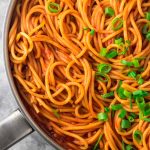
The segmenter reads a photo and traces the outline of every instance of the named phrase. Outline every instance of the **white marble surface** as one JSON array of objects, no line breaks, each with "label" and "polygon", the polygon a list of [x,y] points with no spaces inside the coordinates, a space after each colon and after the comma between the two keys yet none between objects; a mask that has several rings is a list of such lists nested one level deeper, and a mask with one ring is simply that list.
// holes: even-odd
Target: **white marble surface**
[{"label": "white marble surface", "polygon": [[[10,0],[0,0],[0,120],[1,120],[8,116],[12,112],[18,108],[18,107],[12,94],[10,89],[5,71],[4,65],[3,54],[3,48],[2,37],[3,29],[4,17],[5,17],[8,6]],[[30,135],[9,149],[10,150],[56,150],[50,146],[38,133],[35,132],[31,135]]]}]

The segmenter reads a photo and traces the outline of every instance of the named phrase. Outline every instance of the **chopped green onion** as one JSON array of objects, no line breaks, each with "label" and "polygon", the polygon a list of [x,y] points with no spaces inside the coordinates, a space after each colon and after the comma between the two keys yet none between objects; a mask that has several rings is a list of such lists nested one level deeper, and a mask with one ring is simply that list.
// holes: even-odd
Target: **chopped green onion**
[{"label": "chopped green onion", "polygon": [[108,112],[106,113],[110,112],[110,109],[108,107],[106,107],[104,108],[105,112]]},{"label": "chopped green onion", "polygon": [[119,87],[117,91],[119,96],[121,99],[126,99],[127,98],[124,94],[124,90],[121,86],[120,89]]},{"label": "chopped green onion", "polygon": [[123,140],[122,142],[122,150],[127,150],[125,148],[125,144]]},{"label": "chopped green onion", "polygon": [[126,150],[135,150],[135,148],[134,147],[130,145],[126,145]]},{"label": "chopped green onion", "polygon": [[144,68],[140,68],[139,67],[138,72],[144,72],[145,69]]},{"label": "chopped green onion", "polygon": [[149,122],[150,122],[150,118],[143,118],[144,121]]},{"label": "chopped green onion", "polygon": [[129,97],[130,103],[130,109],[132,109],[132,93],[127,91],[128,90],[124,90],[124,93],[123,93],[128,99]]},{"label": "chopped green onion", "polygon": [[118,88],[122,85],[122,81],[120,80],[118,84]]},{"label": "chopped green onion", "polygon": [[111,112],[111,116],[113,119],[115,115],[115,111],[113,109]]},{"label": "chopped green onion", "polygon": [[150,103],[148,103],[144,105],[143,110],[143,115],[145,116],[149,116],[150,114]]},{"label": "chopped green onion", "polygon": [[133,63],[125,60],[121,60],[121,63],[126,66],[130,67],[133,66]]},{"label": "chopped green onion", "polygon": [[136,78],[137,81],[139,85],[142,85],[144,82],[143,77],[142,79],[141,74],[138,74]]},{"label": "chopped green onion", "polygon": [[117,56],[118,56],[117,50],[113,49],[111,50],[106,54],[106,58],[113,58]]},{"label": "chopped green onion", "polygon": [[126,90],[125,89],[123,94],[128,98],[131,98],[132,94],[132,93]]},{"label": "chopped green onion", "polygon": [[115,44],[119,45],[123,44],[123,38],[119,38],[115,39]]},{"label": "chopped green onion", "polygon": [[93,29],[91,29],[90,34],[91,35],[93,36],[95,34],[95,30]]},{"label": "chopped green onion", "polygon": [[121,55],[125,55],[127,52],[129,48],[128,47],[124,47],[124,50],[117,54],[120,56]]},{"label": "chopped green onion", "polygon": [[119,110],[123,108],[122,105],[123,104],[117,104],[115,105],[111,105],[111,109],[117,111],[115,110]]},{"label": "chopped green onion", "polygon": [[134,122],[134,118],[132,116],[128,116],[129,123],[130,122]]},{"label": "chopped green onion", "polygon": [[110,72],[112,68],[111,67],[109,64],[100,64],[97,66],[98,72],[106,74]]},{"label": "chopped green onion", "polygon": [[130,71],[128,74],[129,77],[136,78],[137,75],[135,71]]},{"label": "chopped green onion", "polygon": [[99,142],[101,141],[103,135],[100,135],[97,141],[92,150],[97,150]]},{"label": "chopped green onion", "polygon": [[139,144],[142,140],[142,132],[140,130],[136,130],[133,135],[134,138]]},{"label": "chopped green onion", "polygon": [[141,77],[138,81],[138,84],[141,85],[144,83],[144,79],[142,78]]},{"label": "chopped green onion", "polygon": [[58,112],[58,110],[53,109],[52,111],[57,118],[60,118],[60,116]]},{"label": "chopped green onion", "polygon": [[123,26],[123,19],[119,18],[115,18],[112,22],[112,30],[116,31],[122,28]]},{"label": "chopped green onion", "polygon": [[145,36],[147,34],[148,30],[148,24],[145,24],[142,29],[142,32]]},{"label": "chopped green onion", "polygon": [[119,81],[118,87],[117,90],[118,96],[122,99],[126,99],[127,98],[124,94],[124,89],[120,86],[122,85],[122,81]]},{"label": "chopped green onion", "polygon": [[123,129],[127,129],[131,127],[131,124],[128,120],[124,119],[121,121],[121,128]]},{"label": "chopped green onion", "polygon": [[108,92],[110,93],[103,94],[102,97],[105,98],[113,97],[114,96],[114,92]]},{"label": "chopped green onion", "polygon": [[89,27],[85,27],[82,29],[87,30],[89,29]]},{"label": "chopped green onion", "polygon": [[134,58],[137,59],[139,61],[144,60],[146,58],[144,57],[136,57],[138,58]]},{"label": "chopped green onion", "polygon": [[97,72],[96,73],[96,79],[101,81],[102,82],[108,82],[109,79],[107,75],[103,73]]},{"label": "chopped green onion", "polygon": [[108,119],[108,114],[105,112],[100,112],[102,113],[98,113],[97,117],[99,121],[107,121]]},{"label": "chopped green onion", "polygon": [[133,94],[134,97],[144,97],[149,95],[148,92],[141,90],[136,90],[138,91],[134,91]]},{"label": "chopped green onion", "polygon": [[140,66],[138,59],[134,59],[132,62],[134,66],[135,68],[136,66],[136,68]]},{"label": "chopped green onion", "polygon": [[150,12],[146,12],[146,15],[145,13],[146,17],[145,15],[146,18],[149,22],[150,20]]},{"label": "chopped green onion", "polygon": [[132,98],[130,96],[129,100],[130,104],[130,109],[132,109]]},{"label": "chopped green onion", "polygon": [[130,46],[131,42],[130,40],[126,40],[124,46],[124,50],[117,55],[125,55],[127,52]]},{"label": "chopped green onion", "polygon": [[142,111],[140,111],[139,114],[139,119],[143,120],[144,117]]},{"label": "chopped green onion", "polygon": [[126,40],[125,43],[129,44],[127,45],[130,46],[131,45],[131,41],[130,40]]},{"label": "chopped green onion", "polygon": [[100,52],[100,55],[104,57],[107,53],[107,48],[102,48]]},{"label": "chopped green onion", "polygon": [[139,119],[144,120],[142,121],[150,122],[150,118],[144,118],[142,111],[140,111],[139,114]]},{"label": "chopped green onion", "polygon": [[136,117],[137,119],[137,115],[135,113],[131,112],[130,115],[131,116],[135,119]]},{"label": "chopped green onion", "polygon": [[146,35],[146,38],[149,42],[150,40],[150,31],[148,31]]},{"label": "chopped green onion", "polygon": [[121,109],[121,111],[119,115],[120,116],[118,117],[123,119],[126,115],[126,113],[127,113],[125,109]]},{"label": "chopped green onion", "polygon": [[143,97],[136,97],[136,102],[140,110],[143,110],[144,104],[145,106],[145,101]]},{"label": "chopped green onion", "polygon": [[60,5],[54,2],[50,2],[48,6],[48,10],[52,13],[57,13],[61,11],[61,9]]},{"label": "chopped green onion", "polygon": [[139,80],[141,78],[141,74],[139,74],[136,76],[136,80]]},{"label": "chopped green onion", "polygon": [[115,13],[113,9],[110,7],[106,7],[105,10],[105,14],[112,17]]}]

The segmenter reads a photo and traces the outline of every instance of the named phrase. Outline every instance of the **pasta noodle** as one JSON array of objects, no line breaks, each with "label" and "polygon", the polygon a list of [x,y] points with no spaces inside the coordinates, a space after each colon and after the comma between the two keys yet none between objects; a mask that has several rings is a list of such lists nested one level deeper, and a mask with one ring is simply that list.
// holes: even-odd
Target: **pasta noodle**
[{"label": "pasta noodle", "polygon": [[73,150],[81,149],[126,150],[137,149],[150,150],[150,0],[23,0],[18,1],[12,19],[12,23],[9,34],[9,53],[13,76],[17,87],[20,94],[28,105],[35,113],[39,121],[42,122],[54,140],[60,139],[63,148]]}]

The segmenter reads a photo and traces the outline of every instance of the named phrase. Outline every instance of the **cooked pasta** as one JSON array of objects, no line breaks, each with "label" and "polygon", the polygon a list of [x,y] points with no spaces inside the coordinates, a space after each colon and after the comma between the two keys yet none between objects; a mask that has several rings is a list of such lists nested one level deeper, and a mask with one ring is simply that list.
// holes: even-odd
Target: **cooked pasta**
[{"label": "cooked pasta", "polygon": [[135,149],[146,150],[150,150],[150,0],[23,0],[18,2],[12,18],[12,22],[9,34],[9,53],[13,77],[19,92],[23,99],[35,113],[39,121],[42,122],[52,138],[57,141],[61,141],[60,145],[66,149],[75,150],[80,149],[127,150]]}]

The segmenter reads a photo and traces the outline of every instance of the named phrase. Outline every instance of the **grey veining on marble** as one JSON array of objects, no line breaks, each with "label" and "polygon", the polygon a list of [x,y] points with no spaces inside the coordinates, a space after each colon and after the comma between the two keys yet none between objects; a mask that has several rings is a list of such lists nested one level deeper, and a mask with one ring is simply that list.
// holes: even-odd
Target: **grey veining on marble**
[{"label": "grey veining on marble", "polygon": [[[5,71],[4,64],[3,56],[2,37],[3,28],[4,18],[5,17],[8,6],[10,0],[0,0],[0,120],[1,120],[8,116],[11,112],[15,111],[18,107],[15,101],[15,99],[12,94],[10,89]],[[10,150],[56,150],[50,146],[37,132],[35,132],[31,135],[30,135],[9,149]]]}]

